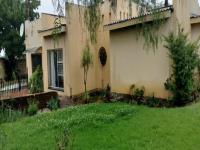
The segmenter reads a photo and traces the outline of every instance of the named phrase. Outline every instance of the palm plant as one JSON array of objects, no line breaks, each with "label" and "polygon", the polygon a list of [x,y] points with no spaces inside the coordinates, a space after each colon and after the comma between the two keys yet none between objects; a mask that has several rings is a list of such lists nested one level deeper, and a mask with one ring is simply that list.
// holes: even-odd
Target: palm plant
[{"label": "palm plant", "polygon": [[87,80],[88,72],[90,67],[93,63],[93,56],[90,50],[89,45],[86,45],[86,46],[83,51],[81,62],[81,65],[84,70],[84,80],[85,94],[87,93]]}]

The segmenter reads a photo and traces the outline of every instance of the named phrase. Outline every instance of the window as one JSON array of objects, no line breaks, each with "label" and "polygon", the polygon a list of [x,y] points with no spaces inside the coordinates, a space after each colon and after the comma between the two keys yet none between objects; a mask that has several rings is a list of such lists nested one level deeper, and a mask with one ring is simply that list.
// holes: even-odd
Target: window
[{"label": "window", "polygon": [[31,55],[32,59],[32,72],[34,72],[39,65],[42,65],[42,58],[41,54],[33,54]]},{"label": "window", "polygon": [[61,50],[49,50],[48,53],[48,62],[49,78],[49,88],[60,90],[63,90],[64,86],[64,82],[63,69],[63,51]]}]

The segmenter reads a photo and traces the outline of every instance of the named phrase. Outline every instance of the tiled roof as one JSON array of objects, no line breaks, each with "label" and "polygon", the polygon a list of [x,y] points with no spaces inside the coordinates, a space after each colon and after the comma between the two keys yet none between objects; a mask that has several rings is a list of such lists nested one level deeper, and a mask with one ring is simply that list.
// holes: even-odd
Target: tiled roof
[{"label": "tiled roof", "polygon": [[[138,16],[125,19],[112,22],[112,23],[106,25],[104,26],[108,26],[120,23],[125,22],[131,20],[137,19],[141,17],[142,16],[147,16],[153,14],[153,11],[148,11],[150,12],[146,12],[145,14]],[[173,7],[171,4],[170,6],[158,8],[159,9],[155,9],[155,11],[162,12],[168,11],[169,10],[173,11]]]},{"label": "tiled roof", "polygon": [[191,18],[200,18],[200,15],[192,14],[191,13]]}]

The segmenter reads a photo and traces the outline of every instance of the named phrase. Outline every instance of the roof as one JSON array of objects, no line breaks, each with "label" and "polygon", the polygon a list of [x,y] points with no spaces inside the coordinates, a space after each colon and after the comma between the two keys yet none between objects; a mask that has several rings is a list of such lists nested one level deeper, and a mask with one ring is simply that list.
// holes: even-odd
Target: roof
[{"label": "roof", "polygon": [[64,26],[65,28],[66,24],[60,24],[62,25],[58,27],[54,27],[42,30],[38,30],[38,33],[44,32],[56,29]]},{"label": "roof", "polygon": [[29,53],[33,54],[38,53],[42,53],[40,51],[42,47],[43,46],[38,46],[40,47],[35,47],[27,49],[24,53]]},{"label": "roof", "polygon": [[[104,26],[108,26],[120,23],[125,22],[132,20],[133,20],[146,16],[154,14],[153,13],[153,11],[148,11],[150,12],[147,12],[142,15],[141,15],[134,17],[129,18],[121,20],[115,21],[109,24],[108,24]],[[158,8],[159,9],[154,9],[154,11],[161,12],[170,11],[168,10],[173,11],[173,7],[171,4],[170,6]]]},{"label": "roof", "polygon": [[192,14],[191,15],[191,24],[199,24],[200,22],[200,15]]},{"label": "roof", "polygon": [[59,17],[64,18],[66,16],[59,15],[48,13],[40,13],[42,14],[51,16],[55,17]]}]

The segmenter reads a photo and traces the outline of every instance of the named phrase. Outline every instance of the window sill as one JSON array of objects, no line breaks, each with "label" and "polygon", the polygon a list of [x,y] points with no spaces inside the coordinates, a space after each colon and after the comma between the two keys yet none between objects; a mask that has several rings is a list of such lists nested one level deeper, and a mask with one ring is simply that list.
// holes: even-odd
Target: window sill
[{"label": "window sill", "polygon": [[49,87],[50,90],[61,91],[59,92],[64,92],[64,88],[53,87]]}]

